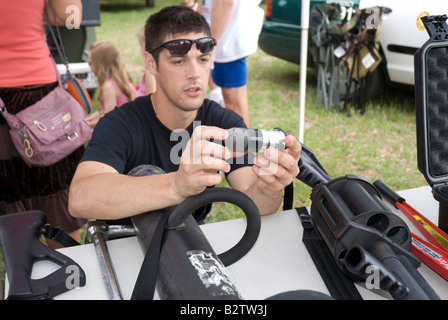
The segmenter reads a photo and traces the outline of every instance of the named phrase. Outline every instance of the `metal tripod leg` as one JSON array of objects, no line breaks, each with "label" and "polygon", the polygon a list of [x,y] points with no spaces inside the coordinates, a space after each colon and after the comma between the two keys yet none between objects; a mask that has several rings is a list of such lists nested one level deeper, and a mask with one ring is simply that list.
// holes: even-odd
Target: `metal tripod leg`
[{"label": "metal tripod leg", "polygon": [[134,230],[128,227],[115,226],[109,230],[109,226],[104,222],[98,221],[90,221],[87,227],[86,242],[94,244],[100,267],[106,287],[107,292],[111,300],[123,300],[122,295],[112,262],[110,256],[106,241],[108,240],[110,234],[113,234],[114,236],[121,235],[125,236],[133,234]]}]

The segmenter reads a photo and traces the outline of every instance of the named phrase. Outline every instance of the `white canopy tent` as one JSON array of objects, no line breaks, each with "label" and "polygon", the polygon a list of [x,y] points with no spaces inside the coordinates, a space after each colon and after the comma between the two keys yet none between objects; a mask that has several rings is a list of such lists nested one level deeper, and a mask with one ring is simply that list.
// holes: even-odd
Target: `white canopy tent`
[{"label": "white canopy tent", "polygon": [[305,115],[306,86],[307,66],[308,39],[309,24],[310,8],[310,0],[302,0],[301,17],[301,32],[300,67],[300,88],[299,115],[298,134],[298,138],[299,142],[303,143],[304,139]]}]

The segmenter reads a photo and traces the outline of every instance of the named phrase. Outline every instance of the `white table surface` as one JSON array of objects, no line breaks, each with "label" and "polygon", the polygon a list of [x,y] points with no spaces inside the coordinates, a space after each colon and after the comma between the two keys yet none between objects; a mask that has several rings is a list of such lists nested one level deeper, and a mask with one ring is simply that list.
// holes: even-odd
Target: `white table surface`
[{"label": "white table surface", "polygon": [[[253,300],[265,299],[276,294],[292,290],[307,289],[329,293],[302,241],[303,228],[300,220],[295,210],[289,210],[262,217],[261,230],[256,244],[246,256],[227,268],[243,298]],[[82,267],[86,274],[86,286],[58,295],[56,299],[82,300],[108,299],[93,243],[80,246],[60,249],[60,252],[70,257]],[[121,290],[124,299],[130,299],[143,258],[143,253],[136,236],[124,239],[112,240],[107,242]],[[245,229],[246,219],[238,219],[202,225],[201,228],[214,249],[218,254],[228,249],[238,242]],[[436,224],[438,219],[438,203],[433,198],[429,186],[399,192],[409,204]],[[419,271],[442,299],[448,299],[448,282],[427,267],[422,264]],[[32,277],[38,279],[56,270],[57,266],[50,261],[39,261],[34,265]],[[366,299],[385,299],[383,297],[358,285],[361,295]],[[407,222],[406,218],[397,210],[391,206],[391,208]],[[419,234],[409,222],[410,230]]]}]

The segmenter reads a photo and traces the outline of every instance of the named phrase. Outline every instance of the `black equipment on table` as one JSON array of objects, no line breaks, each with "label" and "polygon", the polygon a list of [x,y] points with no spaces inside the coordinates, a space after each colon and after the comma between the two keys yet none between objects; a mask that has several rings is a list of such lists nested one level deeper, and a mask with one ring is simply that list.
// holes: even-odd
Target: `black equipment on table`
[{"label": "black equipment on table", "polygon": [[448,231],[448,132],[447,128],[448,118],[448,79],[447,75],[448,69],[448,35],[447,14],[437,16],[430,16],[421,18],[430,37],[415,54],[414,61],[415,73],[416,123],[418,168],[432,188],[434,199],[439,202],[439,227],[446,232]]},{"label": "black equipment on table", "polygon": [[[325,244],[339,271],[346,275],[354,281],[371,285],[375,289],[381,289],[390,294],[393,299],[406,300],[413,300],[440,299],[435,292],[417,270],[421,262],[410,252],[411,246],[411,232],[403,220],[393,213],[383,201],[381,195],[374,185],[361,177],[350,175],[332,179],[313,153],[309,148],[303,146],[304,153],[299,163],[300,173],[297,178],[312,188],[312,192],[310,198],[312,202],[309,215],[312,225]],[[327,258],[327,252],[322,252],[322,259]],[[370,280],[374,283],[367,284]]]},{"label": "black equipment on table", "polygon": [[[38,210],[32,210],[21,212],[8,214],[0,217],[0,244],[2,249],[3,257],[9,282],[8,300],[27,300],[52,299],[56,296],[67,291],[86,284],[86,277],[84,271],[76,262],[59,252],[50,248],[40,241],[40,237],[50,225],[45,224],[46,220],[44,213]],[[32,279],[33,264],[40,260],[48,260],[56,264],[61,267],[48,275],[40,279]]]}]

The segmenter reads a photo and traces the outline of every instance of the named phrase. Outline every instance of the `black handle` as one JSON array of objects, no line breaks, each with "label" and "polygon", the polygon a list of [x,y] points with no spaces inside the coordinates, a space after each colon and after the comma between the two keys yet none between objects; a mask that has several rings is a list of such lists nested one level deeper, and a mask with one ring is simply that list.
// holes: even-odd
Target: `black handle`
[{"label": "black handle", "polygon": [[405,199],[399,195],[389,187],[381,180],[378,180],[373,183],[375,187],[379,190],[386,200],[390,202],[392,204],[397,208],[396,203],[401,203],[405,201]]},{"label": "black handle", "polygon": [[[44,213],[39,210],[31,210],[5,215],[0,218],[0,243],[2,248],[5,265],[10,286],[8,297],[9,300],[18,299],[24,300],[39,299],[50,299],[77,286],[84,286],[86,282],[86,277],[84,272],[80,266],[71,259],[59,252],[44,245],[39,239],[41,231],[46,219]],[[31,276],[34,262],[41,260],[49,260],[60,266],[60,268],[43,278],[39,279],[32,279]],[[76,281],[71,284],[71,280]]]}]

